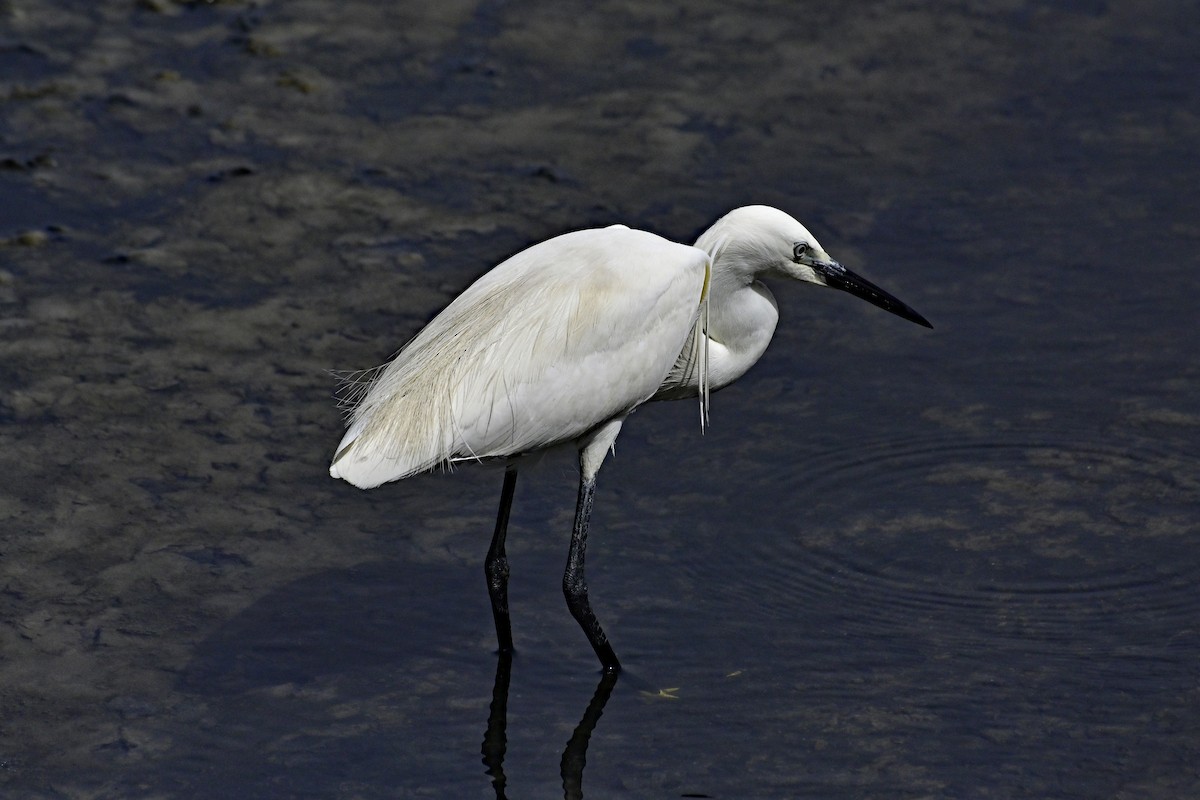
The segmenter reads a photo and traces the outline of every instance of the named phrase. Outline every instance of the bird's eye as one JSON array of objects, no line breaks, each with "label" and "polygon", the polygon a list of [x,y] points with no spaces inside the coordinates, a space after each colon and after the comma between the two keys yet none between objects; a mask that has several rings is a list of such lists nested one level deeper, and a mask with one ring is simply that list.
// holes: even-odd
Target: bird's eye
[{"label": "bird's eye", "polygon": [[809,249],[809,245],[805,242],[798,242],[794,244],[793,256],[794,260],[799,261],[804,256],[805,256]]}]

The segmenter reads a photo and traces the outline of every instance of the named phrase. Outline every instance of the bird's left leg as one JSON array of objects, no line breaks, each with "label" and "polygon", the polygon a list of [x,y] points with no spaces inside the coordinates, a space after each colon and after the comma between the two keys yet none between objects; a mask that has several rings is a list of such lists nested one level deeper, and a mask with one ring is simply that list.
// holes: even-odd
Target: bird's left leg
[{"label": "bird's left leg", "polygon": [[622,417],[608,422],[593,431],[581,441],[580,458],[580,483],[578,501],[566,568],[563,579],[563,590],[570,611],[583,630],[606,672],[615,672],[620,669],[620,664],[607,638],[590,606],[584,568],[587,534],[595,490],[596,475],[608,451],[612,446],[623,422]]},{"label": "bird's left leg", "polygon": [[485,561],[485,571],[496,630],[499,650],[503,654],[511,653],[513,649],[507,592],[509,569],[505,548],[505,542],[507,529],[517,476],[517,470],[514,463],[510,463],[506,468],[504,481],[494,534]]}]

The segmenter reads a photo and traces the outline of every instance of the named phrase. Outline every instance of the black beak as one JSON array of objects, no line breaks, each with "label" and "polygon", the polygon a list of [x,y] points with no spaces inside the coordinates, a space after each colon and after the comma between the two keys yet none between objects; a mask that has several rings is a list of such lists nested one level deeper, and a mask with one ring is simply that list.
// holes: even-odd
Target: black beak
[{"label": "black beak", "polygon": [[884,290],[852,272],[835,261],[818,261],[814,260],[811,267],[824,278],[828,286],[845,291],[874,305],[910,321],[928,328],[934,327],[922,315]]}]

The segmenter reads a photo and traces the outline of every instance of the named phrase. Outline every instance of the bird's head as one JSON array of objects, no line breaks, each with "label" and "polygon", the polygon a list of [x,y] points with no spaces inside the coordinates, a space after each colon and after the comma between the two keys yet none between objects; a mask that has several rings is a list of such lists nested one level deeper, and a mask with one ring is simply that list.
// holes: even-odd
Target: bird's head
[{"label": "bird's head", "polygon": [[746,206],[731,211],[711,226],[696,242],[696,246],[707,251],[714,259],[714,271],[747,283],[763,276],[779,276],[845,291],[912,322],[931,328],[931,324],[917,312],[887,292],[847,269],[829,255],[805,227],[785,212],[766,206]]}]

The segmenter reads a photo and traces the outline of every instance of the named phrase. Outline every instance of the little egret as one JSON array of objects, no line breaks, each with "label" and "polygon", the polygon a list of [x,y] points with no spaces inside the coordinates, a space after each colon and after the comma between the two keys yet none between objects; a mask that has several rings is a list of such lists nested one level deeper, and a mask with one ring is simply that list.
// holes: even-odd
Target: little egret
[{"label": "little egret", "polygon": [[520,456],[566,442],[578,446],[580,477],[577,505],[562,585],[568,605],[606,671],[619,671],[619,661],[589,603],[584,567],[587,536],[598,471],[628,415],[648,400],[699,398],[701,426],[707,424],[710,392],[734,382],[759,360],[771,339],[778,319],[777,304],[761,278],[785,278],[843,290],[914,323],[933,327],[913,309],[832,259],[805,227],[781,210],[753,205],[730,211],[689,246],[620,225],[559,235],[512,256],[479,278],[411,339],[391,362],[367,374],[353,389],[347,430],[336,450],[329,474],[365,489],[464,461],[507,459],[500,505],[485,570],[500,651],[513,650],[507,595],[509,569],[504,545]]}]

